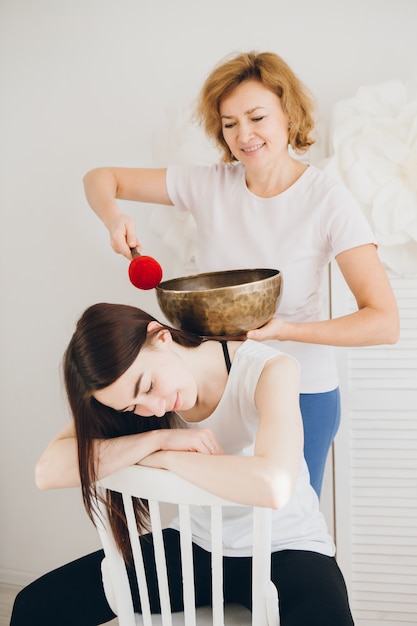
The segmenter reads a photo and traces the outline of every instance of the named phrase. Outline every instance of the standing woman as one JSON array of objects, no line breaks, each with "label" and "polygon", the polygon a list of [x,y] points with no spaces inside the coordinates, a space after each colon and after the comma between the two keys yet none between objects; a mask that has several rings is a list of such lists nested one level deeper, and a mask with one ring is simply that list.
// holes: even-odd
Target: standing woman
[{"label": "standing woman", "polygon": [[[270,347],[250,340],[220,343],[173,330],[139,309],[119,304],[96,304],[83,312],[64,358],[65,383],[73,419],[47,447],[36,467],[37,484],[42,489],[81,486],[85,505],[91,517],[95,481],[123,467],[136,464],[167,469],[217,495],[244,505],[272,507],[271,577],[278,590],[281,626],[353,626],[344,579],[334,557],[334,544],[329,535],[303,457],[303,432],[299,404],[299,366],[294,359]],[[14,604],[11,626],[96,626],[114,618],[104,594],[101,578],[101,549],[45,575],[21,591]],[[251,607],[252,518],[244,507],[234,507],[231,513],[224,512],[224,601]],[[193,553],[197,605],[211,605],[210,513],[202,506],[193,511]],[[180,556],[179,532],[174,524],[164,532],[172,610],[183,610],[181,578],[178,573]],[[155,574],[149,537],[144,537],[145,567]],[[126,528],[117,523],[114,528],[115,540],[124,554]],[[157,585],[150,584],[152,612],[158,613]],[[119,521],[117,500],[111,505],[112,519]],[[138,511],[142,526],[147,514],[143,507]],[[138,594],[133,591],[136,609],[140,610]],[[175,419],[184,427],[176,427]]]},{"label": "standing woman", "polygon": [[[113,250],[131,259],[130,247],[139,247],[134,220],[119,209],[117,199],[175,206],[194,215],[198,234],[198,265],[201,272],[254,267],[278,268],[284,277],[284,289],[277,316],[261,329],[251,331],[247,337],[260,341],[272,341],[276,347],[296,357],[301,365],[301,387],[300,402],[305,434],[305,454],[313,487],[320,494],[326,458],[340,422],[340,402],[333,346],[362,346],[397,342],[399,335],[399,316],[391,286],[378,256],[374,235],[359,207],[345,188],[316,167],[300,162],[290,153],[304,153],[314,142],[311,134],[314,128],[312,100],[307,90],[284,61],[276,53],[250,53],[237,54],[219,64],[206,79],[198,100],[197,117],[221,152],[222,162],[212,166],[182,165],[159,169],[127,168],[98,168],[87,173],[84,180],[87,201],[108,229]],[[328,264],[335,257],[346,282],[356,299],[357,311],[330,321],[322,305]]]}]

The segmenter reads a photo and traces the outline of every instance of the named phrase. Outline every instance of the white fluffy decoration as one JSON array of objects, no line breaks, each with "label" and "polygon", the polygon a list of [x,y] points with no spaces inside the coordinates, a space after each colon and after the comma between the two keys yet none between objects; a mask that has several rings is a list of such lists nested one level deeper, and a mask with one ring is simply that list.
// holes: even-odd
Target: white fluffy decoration
[{"label": "white fluffy decoration", "polygon": [[[182,106],[166,108],[166,119],[162,121],[161,125],[153,137],[153,155],[155,164],[158,168],[181,163],[210,164],[219,161],[219,153],[209,143],[202,130],[191,122],[191,108],[182,104]],[[190,214],[178,210],[172,207],[159,208],[150,215],[150,224],[153,231],[170,251],[172,260],[172,265],[169,272],[171,276],[189,275],[198,272],[197,235],[194,219]]]},{"label": "white fluffy decoration", "polygon": [[380,255],[385,264],[395,272],[404,276],[417,276],[417,83],[406,84],[397,79],[379,84],[361,87],[353,98],[340,101],[335,106],[332,127],[333,155],[325,166],[326,171],[343,182],[360,203],[378,239]]}]

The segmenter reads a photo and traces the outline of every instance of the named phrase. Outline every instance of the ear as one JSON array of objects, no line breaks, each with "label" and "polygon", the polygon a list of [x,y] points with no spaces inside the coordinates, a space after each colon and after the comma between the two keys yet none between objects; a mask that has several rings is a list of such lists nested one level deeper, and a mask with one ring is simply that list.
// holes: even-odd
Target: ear
[{"label": "ear", "polygon": [[155,346],[159,342],[165,343],[169,343],[173,340],[171,334],[168,329],[163,326],[157,321],[151,321],[147,327],[147,334],[153,336],[149,339]]},{"label": "ear", "polygon": [[162,325],[158,322],[155,320],[150,322],[149,323],[147,327],[147,332],[148,334],[153,332],[157,330],[158,329],[162,329]]}]

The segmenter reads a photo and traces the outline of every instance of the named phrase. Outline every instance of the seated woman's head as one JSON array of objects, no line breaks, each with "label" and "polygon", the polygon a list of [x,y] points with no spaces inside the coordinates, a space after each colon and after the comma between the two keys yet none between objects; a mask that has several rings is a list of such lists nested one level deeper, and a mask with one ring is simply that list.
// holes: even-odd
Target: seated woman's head
[{"label": "seated woman's head", "polygon": [[[196,347],[203,341],[200,337],[177,330],[160,323],[151,315],[136,307],[119,304],[98,303],[88,308],[81,316],[65,353],[63,364],[64,381],[76,432],[80,474],[84,499],[87,509],[90,510],[91,486],[96,479],[97,471],[94,460],[94,440],[110,438],[180,425],[178,420],[172,412],[183,402],[186,407],[192,400],[192,382],[179,367],[175,357],[175,346]],[[189,392],[177,393],[181,386]]]},{"label": "seated woman's head", "polygon": [[[135,390],[138,381],[137,391],[146,394],[153,385],[151,372],[167,366],[167,359],[172,358],[168,349],[163,351],[171,342],[188,347],[198,346],[201,342],[201,337],[182,332],[160,323],[152,316],[142,310],[132,306],[117,304],[100,303],[89,307],[83,314],[79,320],[64,357],[64,376],[69,402],[79,408],[81,402],[86,404],[98,402],[119,412],[132,412],[133,407],[130,402],[119,404],[118,400],[125,385],[135,378],[131,391]],[[172,406],[158,407],[158,412],[150,412],[145,403],[143,412],[136,411],[140,416],[161,415],[172,410]]]}]

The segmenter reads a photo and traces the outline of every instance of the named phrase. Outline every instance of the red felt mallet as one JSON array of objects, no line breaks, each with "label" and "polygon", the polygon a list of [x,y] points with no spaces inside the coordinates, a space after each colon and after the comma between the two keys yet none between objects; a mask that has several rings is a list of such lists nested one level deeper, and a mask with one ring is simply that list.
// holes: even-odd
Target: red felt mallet
[{"label": "red felt mallet", "polygon": [[159,263],[153,258],[149,256],[141,255],[136,248],[130,248],[132,255],[132,260],[130,263],[128,272],[131,283],[139,289],[146,290],[153,289],[161,282],[162,276],[162,269]]}]

